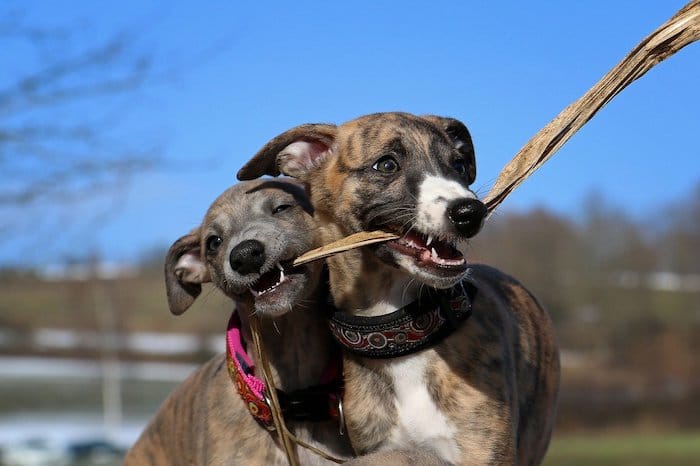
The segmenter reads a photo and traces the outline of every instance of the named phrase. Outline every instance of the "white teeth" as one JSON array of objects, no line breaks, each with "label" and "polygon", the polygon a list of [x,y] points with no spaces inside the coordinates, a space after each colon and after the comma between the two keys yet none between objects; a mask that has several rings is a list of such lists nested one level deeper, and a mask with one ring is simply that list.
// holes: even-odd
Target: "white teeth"
[{"label": "white teeth", "polygon": [[285,281],[284,269],[280,263],[277,263],[276,266],[280,272],[280,276],[278,281],[267,289],[261,291],[257,291],[250,287],[249,289],[255,298],[256,298],[274,289],[278,286]]},{"label": "white teeth", "polygon": [[277,268],[280,270],[280,278],[278,282],[277,282],[275,286],[276,286],[283,282],[285,278],[284,271],[284,270],[281,264],[280,263],[276,263]]},{"label": "white teeth", "polygon": [[428,235],[426,243],[426,246],[430,246],[430,244],[431,244],[433,240],[433,236],[432,235]]},{"label": "white teeth", "polygon": [[463,259],[457,259],[453,260],[449,259],[435,258],[435,262],[442,265],[451,266],[463,265],[466,261],[462,258]]},{"label": "white teeth", "polygon": [[431,256],[433,259],[437,259],[438,257],[437,253],[435,249],[436,248],[431,248]]}]

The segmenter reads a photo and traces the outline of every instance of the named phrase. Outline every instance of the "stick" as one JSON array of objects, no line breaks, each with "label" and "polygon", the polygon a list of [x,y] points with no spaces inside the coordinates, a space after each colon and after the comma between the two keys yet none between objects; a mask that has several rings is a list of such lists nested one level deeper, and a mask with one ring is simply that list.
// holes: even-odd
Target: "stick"
[{"label": "stick", "polygon": [[250,319],[252,339],[256,350],[260,357],[263,375],[265,380],[274,424],[278,434],[281,445],[285,452],[289,466],[298,466],[298,461],[295,449],[286,426],[277,395],[276,388],[271,370],[261,338],[260,323],[256,314],[253,314]]},{"label": "stick", "polygon": [[370,232],[359,232],[346,237],[318,248],[308,251],[297,258],[292,263],[293,267],[334,255],[338,253],[376,243],[389,241],[400,237],[398,235],[381,231],[374,231]]},{"label": "stick", "polygon": [[493,211],[509,194],[545,162],[586,123],[602,108],[626,87],[639,78],[656,65],[689,44],[700,39],[700,0],[693,0],[681,9],[669,20],[644,39],[619,63],[600,80],[584,95],[566,108],[527,142],[506,166],[502,170],[495,184],[485,199],[489,212]]}]

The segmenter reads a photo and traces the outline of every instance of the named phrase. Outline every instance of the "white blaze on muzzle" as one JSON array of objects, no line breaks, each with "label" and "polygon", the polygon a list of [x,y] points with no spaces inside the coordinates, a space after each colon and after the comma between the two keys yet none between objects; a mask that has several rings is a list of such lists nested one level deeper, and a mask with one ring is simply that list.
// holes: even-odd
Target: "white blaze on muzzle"
[{"label": "white blaze on muzzle", "polygon": [[421,231],[425,233],[436,234],[447,233],[449,230],[447,211],[449,204],[453,201],[459,199],[476,199],[475,194],[456,181],[433,175],[426,175],[419,185],[416,212],[416,227]]}]

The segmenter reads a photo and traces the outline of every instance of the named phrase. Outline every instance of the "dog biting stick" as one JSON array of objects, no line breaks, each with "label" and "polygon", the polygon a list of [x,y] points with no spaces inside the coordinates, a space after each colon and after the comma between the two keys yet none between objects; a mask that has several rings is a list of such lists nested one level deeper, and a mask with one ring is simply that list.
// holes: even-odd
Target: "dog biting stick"
[{"label": "dog biting stick", "polygon": [[[496,182],[485,199],[488,210],[492,212],[523,182],[543,164],[548,160],[585,124],[601,109],[625,88],[659,63],[700,38],[700,0],[693,0],[686,5],[669,20],[645,38],[621,61],[580,98],[562,111],[524,145],[508,164],[503,168]],[[305,253],[294,261],[295,266],[324,258],[338,253],[372,244],[398,239],[396,235],[381,231],[356,233],[340,240]]]}]

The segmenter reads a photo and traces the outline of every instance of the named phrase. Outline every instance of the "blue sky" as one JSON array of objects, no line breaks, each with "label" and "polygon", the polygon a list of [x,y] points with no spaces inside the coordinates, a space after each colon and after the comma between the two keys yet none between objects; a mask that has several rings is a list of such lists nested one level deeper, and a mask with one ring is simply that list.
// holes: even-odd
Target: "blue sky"
[{"label": "blue sky", "polygon": [[[0,245],[0,264],[51,263],[97,251],[108,261],[134,261],[151,248],[164,247],[198,224],[210,202],[235,180],[236,170],[269,139],[292,126],[308,122],[342,122],[363,114],[391,110],[448,115],[461,119],[470,128],[477,152],[478,174],[475,189],[485,195],[501,168],[534,133],[567,105],[580,96],[647,34],[675,13],[686,2],[675,0],[592,0],[584,2],[368,1],[341,2],[273,1],[152,2],[128,0],[118,2],[44,1],[13,2],[32,25],[73,25],[75,38],[87,44],[126,29],[138,50],[153,56],[155,69],[167,77],[155,79],[110,110],[121,114],[110,135],[130,147],[157,147],[165,165],[132,178],[115,196],[78,203],[62,216],[48,238],[33,227],[41,213],[34,209],[15,215]],[[700,46],[692,44],[629,87],[584,127],[558,154],[505,201],[502,210],[523,210],[539,205],[576,217],[584,198],[596,190],[609,202],[642,219],[657,207],[688,195],[700,181],[700,127]],[[34,66],[21,48],[6,43],[0,63],[16,71]],[[80,110],[99,113],[105,109],[86,103]]]}]

